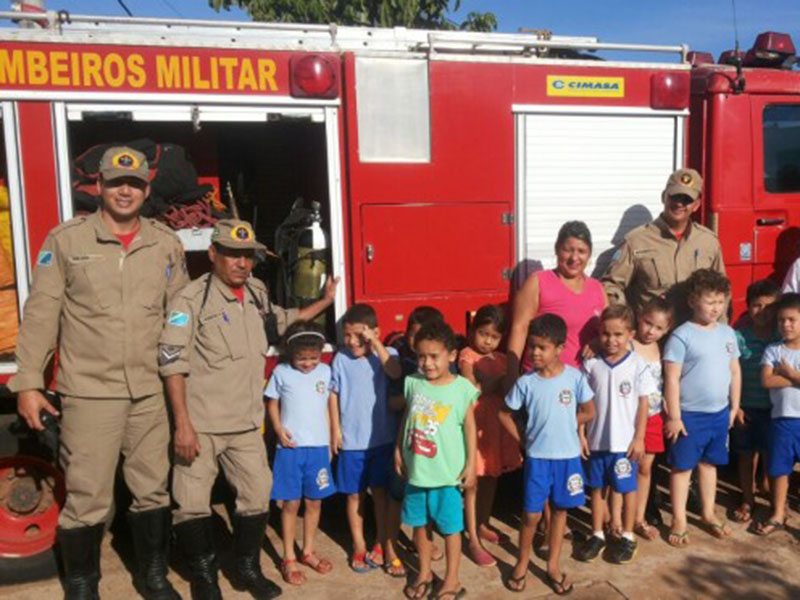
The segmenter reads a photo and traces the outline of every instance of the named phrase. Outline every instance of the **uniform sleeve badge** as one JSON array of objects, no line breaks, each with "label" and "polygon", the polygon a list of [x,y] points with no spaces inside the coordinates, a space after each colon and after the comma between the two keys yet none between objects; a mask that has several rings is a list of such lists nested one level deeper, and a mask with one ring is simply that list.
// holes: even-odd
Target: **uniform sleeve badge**
[{"label": "uniform sleeve badge", "polygon": [[37,266],[48,267],[52,265],[53,259],[53,255],[52,251],[44,250],[39,253],[37,260]]},{"label": "uniform sleeve badge", "polygon": [[173,326],[180,327],[187,327],[189,320],[188,314],[178,311],[172,311],[168,317],[168,324]]}]

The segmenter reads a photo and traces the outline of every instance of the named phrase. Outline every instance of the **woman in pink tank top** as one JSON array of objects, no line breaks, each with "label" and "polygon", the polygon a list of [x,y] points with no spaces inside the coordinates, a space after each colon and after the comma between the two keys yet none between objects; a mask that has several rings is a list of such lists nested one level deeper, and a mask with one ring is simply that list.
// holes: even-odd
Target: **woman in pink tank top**
[{"label": "woman in pink tank top", "polygon": [[513,305],[512,323],[508,346],[509,381],[513,381],[518,376],[521,357],[524,372],[531,369],[527,357],[523,357],[529,323],[539,314],[551,313],[560,316],[567,324],[567,339],[561,357],[563,363],[578,367],[582,348],[597,335],[600,313],[608,305],[601,282],[585,275],[584,270],[591,256],[592,247],[591,234],[585,223],[578,221],[569,221],[560,228],[555,246],[557,263],[555,269],[540,271],[530,275],[515,297]]}]

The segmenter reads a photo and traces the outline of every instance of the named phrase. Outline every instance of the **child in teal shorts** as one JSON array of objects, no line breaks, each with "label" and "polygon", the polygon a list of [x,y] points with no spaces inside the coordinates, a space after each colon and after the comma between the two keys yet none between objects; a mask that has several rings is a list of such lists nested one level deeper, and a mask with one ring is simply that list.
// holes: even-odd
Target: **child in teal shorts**
[{"label": "child in teal shorts", "polygon": [[432,543],[426,526],[431,520],[445,539],[447,571],[438,595],[459,598],[466,593],[458,578],[463,522],[463,503],[459,487],[470,488],[476,485],[475,467],[477,436],[473,411],[479,392],[467,379],[451,372],[450,365],[456,358],[455,336],[449,326],[438,320],[423,326],[413,339],[420,373],[406,377],[404,388],[407,407],[395,452],[395,470],[408,478],[402,510],[402,521],[413,528],[413,537],[419,556],[419,571],[415,581],[405,587],[404,593],[407,598],[428,598],[433,584],[433,574],[431,569]]}]

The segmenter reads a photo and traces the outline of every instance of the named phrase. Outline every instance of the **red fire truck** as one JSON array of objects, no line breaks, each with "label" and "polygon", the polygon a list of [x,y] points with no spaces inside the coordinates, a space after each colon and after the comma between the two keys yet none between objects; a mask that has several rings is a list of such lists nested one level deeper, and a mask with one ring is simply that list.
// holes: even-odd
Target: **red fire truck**
[{"label": "red fire truck", "polygon": [[[470,311],[487,302],[505,303],[513,286],[533,269],[552,266],[556,229],[569,218],[587,221],[597,244],[589,272],[601,274],[624,234],[660,213],[660,195],[669,172],[685,164],[699,169],[707,182],[699,218],[719,233],[734,289],[734,311],[741,312],[746,284],[759,277],[780,277],[798,253],[800,174],[800,73],[792,70],[795,49],[787,35],[764,34],[747,54],[727,56],[718,64],[683,47],[602,43],[591,37],[356,28],[331,26],[98,17],[49,12],[27,17],[26,27],[0,29],[0,106],[3,138],[0,147],[0,216],[6,278],[2,280],[0,385],[13,373],[14,335],[40,245],[51,228],[81,211],[75,202],[75,160],[97,144],[144,139],[182,146],[213,197],[224,201],[229,182],[236,188],[240,214],[254,223],[258,237],[271,246],[298,197],[319,203],[329,270],[341,279],[330,323],[352,302],[366,301],[376,307],[384,332],[402,329],[412,307],[433,304],[462,332]],[[13,557],[16,573],[48,559],[62,487],[56,469],[15,456],[0,463],[0,558],[0,570]],[[210,237],[208,226],[179,229],[192,267],[201,269]],[[625,57],[655,55],[653,62],[596,59],[597,50]],[[0,13],[2,19],[20,19],[20,13]]]}]

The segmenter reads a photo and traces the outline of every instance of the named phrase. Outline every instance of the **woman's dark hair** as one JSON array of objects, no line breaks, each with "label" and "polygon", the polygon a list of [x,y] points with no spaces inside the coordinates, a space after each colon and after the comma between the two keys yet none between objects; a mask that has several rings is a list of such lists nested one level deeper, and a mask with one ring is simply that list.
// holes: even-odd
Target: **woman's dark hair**
[{"label": "woman's dark hair", "polygon": [[485,305],[479,308],[474,317],[471,324],[471,330],[474,331],[485,325],[492,325],[499,333],[504,334],[506,330],[507,321],[505,312],[499,305]]},{"label": "woman's dark hair", "polygon": [[547,338],[556,346],[562,345],[566,342],[567,328],[565,321],[560,316],[550,313],[545,313],[538,316],[531,321],[528,331],[528,336],[533,336]]},{"label": "woman's dark hair", "polygon": [[591,233],[585,222],[581,221],[568,221],[563,224],[559,230],[555,244],[556,251],[570,238],[574,238],[583,242],[588,245],[590,252],[592,249],[592,240]]},{"label": "woman's dark hair", "polygon": [[289,361],[300,351],[306,349],[314,349],[321,352],[325,344],[325,337],[322,328],[313,321],[296,321],[287,327],[282,340],[281,350],[282,358]]},{"label": "woman's dark hair", "polygon": [[437,341],[442,343],[449,352],[456,350],[456,338],[451,328],[444,321],[438,320],[434,320],[423,325],[415,336],[414,339],[415,350],[421,341]]}]

